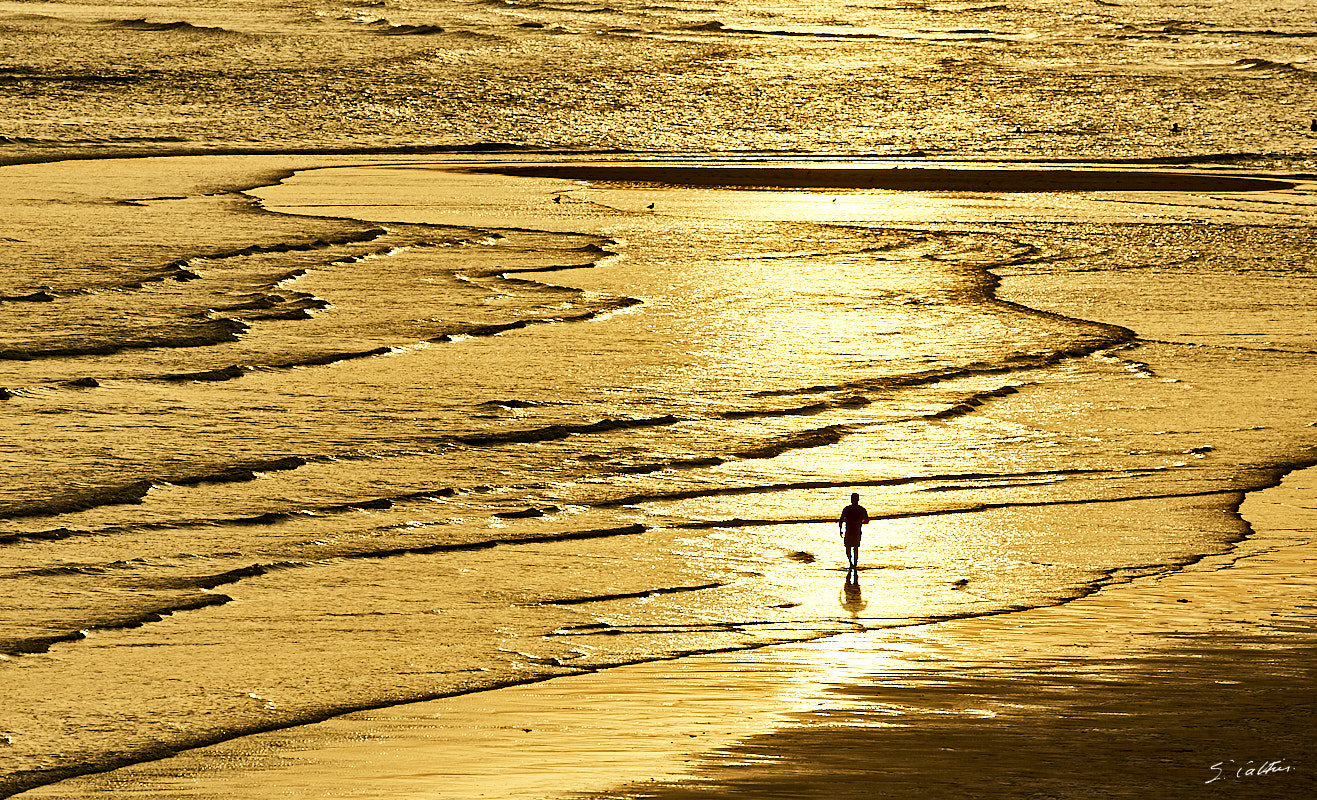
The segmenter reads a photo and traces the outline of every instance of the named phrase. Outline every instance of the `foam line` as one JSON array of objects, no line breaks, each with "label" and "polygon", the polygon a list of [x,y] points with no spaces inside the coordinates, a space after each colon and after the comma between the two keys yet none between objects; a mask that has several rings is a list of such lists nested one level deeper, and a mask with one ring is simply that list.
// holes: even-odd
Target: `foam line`
[{"label": "foam line", "polygon": [[1015,473],[969,473],[923,476],[907,476],[888,478],[839,481],[819,480],[790,482],[760,485],[706,488],[647,494],[635,494],[595,501],[591,505],[602,508],[708,497],[760,494],[787,491],[833,488],[893,486],[952,480],[984,480],[1073,475],[1130,474],[1127,470],[1116,471],[1096,469],[1077,469],[1070,469]]},{"label": "foam line", "polygon": [[688,586],[663,587],[635,592],[585,596],[572,598],[539,601],[538,605],[569,606],[628,599],[637,599],[669,594],[704,591],[728,586],[726,582],[713,582],[704,584]]},{"label": "foam line", "polygon": [[190,486],[252,481],[261,473],[296,469],[308,463],[306,459],[295,456],[236,464],[215,472],[190,475],[163,477],[137,481],[120,486],[100,487],[60,497],[25,504],[0,507],[0,519],[9,519],[54,516],[92,509],[100,506],[140,504],[154,485],[167,483],[182,486]]}]

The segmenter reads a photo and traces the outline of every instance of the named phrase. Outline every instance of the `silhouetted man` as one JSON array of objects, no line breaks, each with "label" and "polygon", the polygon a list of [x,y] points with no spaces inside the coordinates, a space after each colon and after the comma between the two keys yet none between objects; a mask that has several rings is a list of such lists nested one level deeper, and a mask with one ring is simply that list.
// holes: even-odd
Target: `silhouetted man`
[{"label": "silhouetted man", "polygon": [[839,528],[843,541],[850,569],[857,569],[859,561],[859,548],[861,540],[862,526],[870,521],[867,511],[863,506],[859,505],[859,494],[854,492],[851,496],[851,504],[844,508],[839,519]]}]

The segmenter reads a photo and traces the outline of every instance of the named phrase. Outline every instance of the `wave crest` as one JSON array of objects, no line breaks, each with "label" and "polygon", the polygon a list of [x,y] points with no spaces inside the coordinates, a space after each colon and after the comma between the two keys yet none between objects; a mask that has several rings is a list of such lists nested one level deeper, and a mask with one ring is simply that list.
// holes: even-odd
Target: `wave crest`
[{"label": "wave crest", "polygon": [[208,34],[234,35],[238,32],[219,27],[199,26],[183,21],[165,22],[152,22],[142,18],[136,19],[116,19],[104,20],[100,23],[108,27],[130,30],[153,32],[178,32]]},{"label": "wave crest", "polygon": [[1246,58],[1233,62],[1233,66],[1240,71],[1274,72],[1292,74],[1296,73],[1308,76],[1315,74],[1310,71],[1298,67],[1291,63],[1279,62],[1258,58]]}]

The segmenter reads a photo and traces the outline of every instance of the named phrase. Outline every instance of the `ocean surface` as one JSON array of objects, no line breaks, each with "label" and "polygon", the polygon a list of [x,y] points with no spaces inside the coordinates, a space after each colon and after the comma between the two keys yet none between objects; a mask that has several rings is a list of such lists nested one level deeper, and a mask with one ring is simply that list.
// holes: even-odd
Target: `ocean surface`
[{"label": "ocean surface", "polygon": [[8,154],[92,152],[115,146],[152,149],[507,146],[588,149],[966,154],[1021,157],[1169,157],[1252,153],[1283,165],[1312,162],[1317,11],[1307,0],[1200,2],[1073,0],[854,3],[732,2],[451,2],[289,3],[274,1],[125,4],[0,2],[0,135]]},{"label": "ocean surface", "polygon": [[[1223,3],[1106,2],[803,4],[763,2],[628,3],[390,2],[366,4],[204,2],[143,5],[0,2],[0,625],[0,795],[210,742],[367,709],[649,660],[1052,605],[1229,551],[1251,532],[1237,511],[1245,495],[1317,461],[1317,317],[1313,310],[1317,208],[1317,9],[1305,0]],[[453,170],[535,159],[873,165],[1064,162],[1196,167],[1290,180],[1296,189],[1251,193],[981,195],[668,189],[462,174]],[[834,521],[853,490],[871,512],[858,579],[848,576]]]}]

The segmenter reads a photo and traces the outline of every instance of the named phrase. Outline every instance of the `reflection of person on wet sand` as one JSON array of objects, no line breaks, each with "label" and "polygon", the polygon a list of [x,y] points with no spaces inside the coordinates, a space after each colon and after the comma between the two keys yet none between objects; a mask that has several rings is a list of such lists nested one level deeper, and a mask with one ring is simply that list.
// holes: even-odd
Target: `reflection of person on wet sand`
[{"label": "reflection of person on wet sand", "polygon": [[859,578],[858,570],[851,569],[847,571],[841,602],[841,607],[855,617],[868,606],[863,598]]},{"label": "reflection of person on wet sand", "polygon": [[854,492],[851,496],[851,504],[844,508],[838,521],[840,531],[849,565],[852,570],[858,569],[859,561],[859,548],[861,540],[862,526],[870,521],[867,511],[863,506],[859,505],[859,494]]}]

